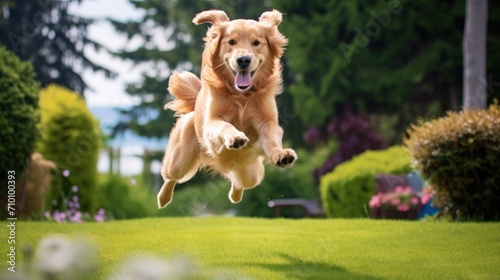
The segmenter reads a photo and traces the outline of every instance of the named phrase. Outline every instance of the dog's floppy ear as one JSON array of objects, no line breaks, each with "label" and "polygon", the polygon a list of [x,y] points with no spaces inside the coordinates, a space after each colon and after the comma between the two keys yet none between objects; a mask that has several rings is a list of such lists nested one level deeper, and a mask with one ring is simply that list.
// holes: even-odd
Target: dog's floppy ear
[{"label": "dog's floppy ear", "polygon": [[212,23],[213,25],[217,25],[224,22],[228,22],[229,20],[228,16],[227,15],[224,11],[216,10],[208,10],[210,11],[205,11],[198,14],[194,17],[193,22],[194,24],[199,25],[203,23]]},{"label": "dog's floppy ear", "polygon": [[260,16],[259,21],[261,23],[272,26],[277,26],[281,23],[282,19],[282,13],[277,10],[273,9],[274,10],[265,12]]}]

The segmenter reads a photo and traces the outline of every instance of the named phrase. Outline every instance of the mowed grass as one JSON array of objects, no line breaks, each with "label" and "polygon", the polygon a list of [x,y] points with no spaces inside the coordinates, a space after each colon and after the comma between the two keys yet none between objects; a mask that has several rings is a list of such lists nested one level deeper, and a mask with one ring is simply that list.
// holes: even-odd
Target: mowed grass
[{"label": "mowed grass", "polygon": [[[395,221],[326,219],[317,220],[305,219],[300,220],[214,217],[210,218],[157,218],[99,223],[73,224],[58,224],[50,222],[36,222],[18,221],[16,230],[18,249],[23,244],[36,245],[44,237],[56,234],[62,234],[72,237],[83,237],[91,240],[98,246],[100,269],[94,279],[105,279],[118,263],[129,256],[147,254],[169,258],[180,255],[190,257],[208,277],[221,272],[258,279],[500,279],[500,223],[452,223]],[[7,251],[6,239],[0,245],[3,258]],[[8,266],[2,261],[2,270]]]}]

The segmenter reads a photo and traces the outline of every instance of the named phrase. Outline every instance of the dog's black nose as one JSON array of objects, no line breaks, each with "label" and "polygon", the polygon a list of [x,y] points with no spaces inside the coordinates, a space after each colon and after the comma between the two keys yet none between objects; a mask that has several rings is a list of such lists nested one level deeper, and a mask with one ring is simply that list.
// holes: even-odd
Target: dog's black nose
[{"label": "dog's black nose", "polygon": [[241,69],[245,69],[250,65],[251,61],[251,57],[247,55],[243,55],[243,56],[238,57],[236,61],[238,65]]}]

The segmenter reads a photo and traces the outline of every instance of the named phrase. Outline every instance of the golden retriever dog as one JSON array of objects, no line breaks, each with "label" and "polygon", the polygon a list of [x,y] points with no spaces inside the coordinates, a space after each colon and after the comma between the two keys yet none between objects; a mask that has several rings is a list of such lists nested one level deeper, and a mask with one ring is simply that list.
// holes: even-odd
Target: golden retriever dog
[{"label": "golden retriever dog", "polygon": [[282,92],[281,59],[287,40],[276,28],[282,20],[282,14],[276,10],[264,12],[258,20],[230,20],[224,11],[210,10],[197,14],[193,20],[194,24],[211,23],[204,40],[206,44],[202,56],[201,80],[191,72],[173,73],[170,78],[168,90],[176,98],[164,107],[174,110],[179,117],[171,132],[165,154],[161,173],[164,180],[164,184],[158,194],[158,207],[163,208],[171,202],[175,185],[186,181],[193,177],[200,168],[206,168],[227,178],[232,182],[229,198],[233,204],[241,201],[244,190],[253,188],[260,184],[264,176],[264,168],[263,161],[266,159],[275,166],[286,167],[294,163],[298,156],[293,149],[284,149],[282,145],[283,130],[278,124],[278,113],[275,97]]}]

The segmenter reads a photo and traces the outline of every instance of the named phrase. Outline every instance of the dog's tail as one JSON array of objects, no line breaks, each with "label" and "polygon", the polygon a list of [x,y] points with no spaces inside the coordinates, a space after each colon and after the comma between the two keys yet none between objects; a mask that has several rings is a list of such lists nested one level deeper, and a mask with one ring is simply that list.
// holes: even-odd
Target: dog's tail
[{"label": "dog's tail", "polygon": [[197,76],[190,72],[184,71],[180,73],[174,71],[169,80],[168,90],[175,98],[174,100],[168,103],[164,107],[164,109],[170,109],[176,112],[176,114],[181,114],[188,113],[194,111],[196,100],[198,94],[201,89],[201,81]]}]

